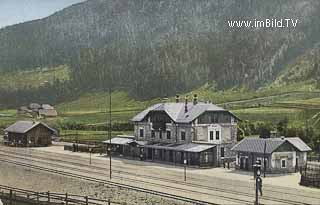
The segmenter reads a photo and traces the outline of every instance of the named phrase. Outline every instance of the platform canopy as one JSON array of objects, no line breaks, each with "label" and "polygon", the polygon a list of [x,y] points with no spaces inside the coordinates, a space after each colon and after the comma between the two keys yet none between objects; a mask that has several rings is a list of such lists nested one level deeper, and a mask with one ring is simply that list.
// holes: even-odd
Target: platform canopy
[{"label": "platform canopy", "polygon": [[[120,145],[128,145],[130,143],[134,142],[135,140],[131,138],[117,137],[111,139],[111,144]],[[110,144],[110,140],[106,140],[102,142],[105,144]]]},{"label": "platform canopy", "polygon": [[161,149],[177,151],[190,152],[202,152],[209,149],[213,148],[217,145],[198,144],[194,143],[180,144],[162,143],[157,143],[153,144],[148,144],[144,146],[147,148]]}]

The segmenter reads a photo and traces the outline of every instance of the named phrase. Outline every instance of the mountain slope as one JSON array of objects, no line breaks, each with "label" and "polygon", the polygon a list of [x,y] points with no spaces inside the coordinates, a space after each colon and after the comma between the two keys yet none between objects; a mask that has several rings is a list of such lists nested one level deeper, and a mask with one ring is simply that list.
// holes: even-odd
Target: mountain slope
[{"label": "mountain slope", "polygon": [[[47,18],[10,27],[0,30],[0,70],[4,71],[13,70],[22,70],[37,67],[49,67],[64,64],[70,65],[72,69],[71,78],[74,87],[84,90],[100,89],[106,86],[119,86],[126,87],[133,96],[148,98],[162,95],[169,95],[193,89],[207,83],[216,85],[220,89],[241,86],[252,88],[257,88],[273,81],[286,66],[311,49],[320,41],[320,27],[318,23],[320,19],[320,2],[316,0],[274,0],[270,1],[250,0],[239,1],[235,0],[209,0],[205,1],[181,0],[174,1],[144,0],[129,1],[125,0],[90,0],[70,7]],[[297,28],[281,28],[241,29],[228,27],[227,20],[264,19],[266,18],[278,19],[283,18],[299,19]]]},{"label": "mountain slope", "polygon": [[[28,21],[35,19],[39,19],[51,15],[55,12],[67,7],[73,4],[84,1],[85,0],[54,0],[56,1],[48,0],[1,0],[0,5],[0,28],[10,25]],[[10,18],[7,17],[10,16]]]}]

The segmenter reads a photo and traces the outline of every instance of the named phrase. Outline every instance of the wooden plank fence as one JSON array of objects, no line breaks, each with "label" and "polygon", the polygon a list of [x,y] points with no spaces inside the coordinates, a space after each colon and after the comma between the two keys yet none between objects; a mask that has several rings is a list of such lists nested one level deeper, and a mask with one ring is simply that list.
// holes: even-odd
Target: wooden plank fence
[{"label": "wooden plank fence", "polygon": [[122,203],[110,201],[112,199],[104,200],[96,199],[85,196],[76,195],[65,193],[42,192],[36,192],[28,190],[11,187],[0,185],[0,198],[7,203],[3,204],[14,205],[18,202],[21,203],[34,204],[59,205],[63,204],[68,205],[96,205],[109,204],[107,205],[114,204],[120,204]]},{"label": "wooden plank fence", "polygon": [[301,177],[300,184],[306,186],[315,187],[320,188],[320,163],[309,163],[300,171],[301,173]]}]

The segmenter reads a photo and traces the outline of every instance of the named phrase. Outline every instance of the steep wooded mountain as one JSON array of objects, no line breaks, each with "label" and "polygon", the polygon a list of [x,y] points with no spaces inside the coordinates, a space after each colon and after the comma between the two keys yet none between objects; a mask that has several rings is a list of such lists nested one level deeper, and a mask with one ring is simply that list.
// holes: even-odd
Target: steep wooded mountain
[{"label": "steep wooded mountain", "polygon": [[[224,89],[236,86],[245,86],[251,88],[257,88],[272,82],[290,64],[294,63],[303,55],[320,46],[320,0],[271,0],[267,1],[255,0],[206,0],[202,1],[188,0],[137,0],[133,1],[123,0],[90,0],[67,8],[47,18],[5,28],[0,30],[0,72],[7,72],[68,64],[71,68],[70,85],[67,87],[83,91],[101,89],[108,86],[117,87],[125,87],[133,96],[147,98],[174,94],[178,92],[183,92],[205,84],[210,84],[220,89]],[[272,19],[290,18],[298,21],[296,28],[230,28],[227,20],[263,20],[267,18]],[[316,55],[311,62],[315,64],[320,60]],[[316,73],[320,73],[318,63],[315,67]],[[312,74],[309,78],[315,78]]]}]

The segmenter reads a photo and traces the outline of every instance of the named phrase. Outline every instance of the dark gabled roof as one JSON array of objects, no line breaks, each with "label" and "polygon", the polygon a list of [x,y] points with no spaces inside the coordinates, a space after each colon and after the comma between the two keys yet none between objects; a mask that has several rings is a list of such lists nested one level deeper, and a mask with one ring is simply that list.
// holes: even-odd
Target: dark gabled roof
[{"label": "dark gabled roof", "polygon": [[266,154],[270,154],[273,152],[285,142],[285,140],[277,139],[276,138],[272,139],[251,138],[249,137],[250,138],[245,138],[242,140],[230,150],[235,151],[245,152],[256,153],[264,153],[264,148],[266,144]]},{"label": "dark gabled roof", "polygon": [[248,137],[250,138],[245,138],[236,145],[230,150],[235,151],[243,152],[256,153],[264,153],[264,149],[266,144],[266,154],[270,154],[272,153],[283,144],[283,143],[288,142],[300,151],[311,151],[311,147],[310,149],[300,138],[270,138],[266,139],[258,138],[252,138]]},{"label": "dark gabled roof", "polygon": [[27,121],[17,121],[17,122],[13,124],[4,130],[6,132],[18,133],[23,134],[29,131],[33,128],[41,124],[50,130],[54,132],[56,132],[55,130],[51,128],[47,125],[46,124],[41,122]]},{"label": "dark gabled roof", "polygon": [[190,123],[202,114],[207,111],[219,111],[226,112],[230,114],[239,120],[239,118],[235,116],[235,115],[224,109],[213,104],[209,103],[202,103],[200,102],[195,105],[192,103],[187,103],[188,111],[189,112],[185,112],[185,103],[162,103],[156,104],[148,108],[137,115],[131,119],[131,121],[136,122],[142,121],[148,114],[149,112],[154,111],[163,111],[168,114],[168,115],[174,122],[181,123]]},{"label": "dark gabled roof", "polygon": [[292,138],[286,138],[286,140],[294,146],[300,151],[303,152],[312,151],[312,149],[298,137],[294,137]]}]

